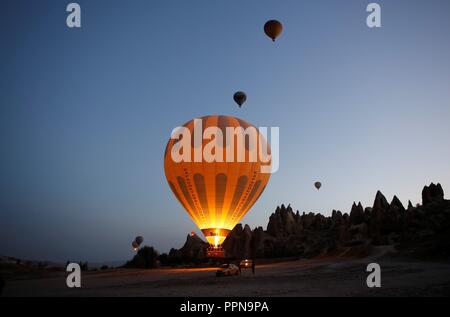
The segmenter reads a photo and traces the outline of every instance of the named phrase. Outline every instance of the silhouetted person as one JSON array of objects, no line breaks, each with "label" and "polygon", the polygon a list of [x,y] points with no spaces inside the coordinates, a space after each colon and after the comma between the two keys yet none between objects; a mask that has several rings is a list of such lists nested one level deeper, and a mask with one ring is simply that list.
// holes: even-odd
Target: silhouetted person
[{"label": "silhouetted person", "polygon": [[5,283],[4,279],[0,276],[0,296],[2,295],[3,289],[5,285]]},{"label": "silhouetted person", "polygon": [[252,273],[255,274],[255,261],[257,245],[256,240],[253,236],[250,243],[251,247],[251,252],[252,266]]}]

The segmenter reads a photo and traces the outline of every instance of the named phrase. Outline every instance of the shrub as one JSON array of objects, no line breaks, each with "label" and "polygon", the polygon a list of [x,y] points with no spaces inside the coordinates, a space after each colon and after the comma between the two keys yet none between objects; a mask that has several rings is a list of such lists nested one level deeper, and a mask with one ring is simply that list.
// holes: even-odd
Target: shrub
[{"label": "shrub", "polygon": [[158,253],[153,247],[145,246],[143,248],[139,249],[137,253],[133,258],[132,260],[127,262],[124,267],[145,268],[154,268],[157,266],[158,254]]}]

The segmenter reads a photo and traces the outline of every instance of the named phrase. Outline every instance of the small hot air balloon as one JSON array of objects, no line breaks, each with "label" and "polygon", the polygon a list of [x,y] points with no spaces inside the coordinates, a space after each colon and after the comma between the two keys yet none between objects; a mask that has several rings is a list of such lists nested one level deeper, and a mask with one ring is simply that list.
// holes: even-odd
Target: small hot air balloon
[{"label": "small hot air balloon", "polygon": [[283,30],[283,26],[282,25],[279,21],[275,20],[270,20],[266,22],[264,26],[264,31],[266,35],[272,39],[272,41],[276,41],[274,40],[281,34]]},{"label": "small hot air balloon", "polygon": [[[261,166],[271,167],[271,161],[264,162],[259,159],[252,161],[246,159],[243,163],[237,159],[237,151],[245,151],[245,157],[249,157],[252,148],[246,146],[242,149],[238,149],[238,142],[231,141],[224,137],[224,141],[219,146],[216,142],[216,152],[219,147],[225,159],[230,148],[234,156],[232,160],[225,160],[208,162],[204,160],[197,162],[193,160],[195,148],[194,140],[186,144],[189,148],[191,162],[182,161],[178,162],[173,159],[171,154],[172,150],[180,140],[171,138],[167,143],[164,160],[164,170],[167,181],[174,195],[204,235],[207,241],[214,247],[219,247],[230,232],[255,203],[265,189],[271,174],[261,172]],[[232,128],[255,129],[255,133],[259,138],[260,144],[266,142],[265,138],[261,135],[256,127],[236,117],[219,115],[212,115],[188,122],[182,126],[188,129],[193,137],[196,122],[201,121],[201,136],[209,127],[216,127],[222,130],[222,135],[226,136],[226,128]],[[230,142],[235,144],[233,148],[225,146]],[[208,145],[207,141],[203,140],[203,146]],[[268,144],[265,145],[269,154]],[[256,147],[252,150],[257,151]]]},{"label": "small hot air balloon", "polygon": [[135,238],[135,242],[139,245],[141,245],[143,241],[144,240],[142,236],[138,236]]},{"label": "small hot air balloon", "polygon": [[315,182],[314,185],[317,189],[318,191],[320,189],[322,185],[321,182]]},{"label": "small hot air balloon", "polygon": [[244,104],[247,98],[246,94],[245,93],[241,91],[237,91],[234,95],[233,98],[234,100],[238,105],[240,107]]},{"label": "small hot air balloon", "polygon": [[133,250],[136,251],[137,250],[139,246],[136,241],[133,241],[131,245],[132,245]]}]

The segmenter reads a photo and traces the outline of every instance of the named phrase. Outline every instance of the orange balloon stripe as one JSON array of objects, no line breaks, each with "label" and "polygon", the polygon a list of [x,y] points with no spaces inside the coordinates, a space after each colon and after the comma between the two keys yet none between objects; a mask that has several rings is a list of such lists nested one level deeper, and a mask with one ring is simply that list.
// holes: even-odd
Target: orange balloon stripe
[{"label": "orange balloon stripe", "polygon": [[[233,215],[235,211],[238,207],[243,197],[243,193],[245,193],[245,189],[248,184],[248,170],[251,163],[245,163],[237,162],[238,155],[237,146],[237,137],[233,136],[234,140],[234,161],[228,164],[232,169],[231,173],[232,181],[230,188],[233,196],[232,200],[230,200],[230,205],[224,215],[224,220],[225,226],[232,229],[236,224],[233,219]],[[235,118],[232,117],[228,119],[230,127],[236,128],[241,126],[240,122]],[[245,156],[247,153],[245,149]]]},{"label": "orange balloon stripe", "polygon": [[[166,174],[170,174],[173,175],[171,179],[174,184],[175,182],[178,192],[178,196],[183,198],[180,202],[184,205],[186,210],[193,220],[197,225],[206,225],[207,221],[202,217],[202,213],[198,205],[198,201],[195,194],[193,194],[192,187],[187,185],[192,184],[192,179],[190,176],[188,171],[180,164],[174,164],[171,158],[170,150],[169,150],[165,161],[165,166],[167,166],[166,164],[170,164],[171,168],[165,168]],[[175,142],[175,140],[171,140],[168,144],[170,149],[171,149]]]},{"label": "orange balloon stripe", "polygon": [[181,163],[174,164],[182,167],[185,178],[189,185],[189,191],[195,204],[195,211],[197,215],[200,219],[200,223],[196,224],[201,227],[201,228],[208,225],[207,210],[203,210],[199,199],[196,191],[193,185],[194,180],[193,178],[195,173],[201,174],[202,170],[198,166],[199,163],[194,162],[195,155],[194,125],[194,121],[189,121],[186,126],[190,130],[191,136],[191,162]]},{"label": "orange balloon stripe", "polygon": [[[212,163],[208,163],[203,160],[201,164],[203,173],[205,180],[206,187],[205,191],[207,196],[209,205],[207,215],[208,213],[208,224],[216,227],[216,201],[215,194],[216,182],[215,178],[216,174],[216,164]],[[211,116],[204,120],[203,121],[203,133],[207,127],[217,126],[218,122],[218,116]],[[203,150],[208,143],[213,141],[209,139],[203,139],[203,146],[202,148]]]},{"label": "orange balloon stripe", "polygon": [[188,213],[189,215],[195,223],[201,223],[201,221],[197,216],[197,214],[194,207],[188,201],[185,194],[183,194],[183,191],[178,181],[172,174],[170,170],[169,170],[167,171],[166,172],[166,176],[168,180],[169,184],[169,185],[174,193],[174,194]]}]

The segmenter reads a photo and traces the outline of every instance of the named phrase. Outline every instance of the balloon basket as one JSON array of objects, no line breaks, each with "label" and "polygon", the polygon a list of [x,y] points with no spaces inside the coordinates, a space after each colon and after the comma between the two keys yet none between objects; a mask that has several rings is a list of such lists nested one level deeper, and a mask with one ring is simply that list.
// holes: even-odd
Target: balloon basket
[{"label": "balloon basket", "polygon": [[207,257],[210,258],[221,259],[225,258],[225,252],[223,248],[220,245],[216,247],[212,246],[210,246],[207,250]]}]

